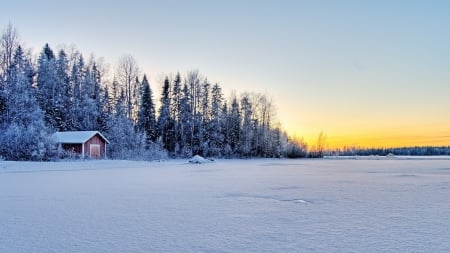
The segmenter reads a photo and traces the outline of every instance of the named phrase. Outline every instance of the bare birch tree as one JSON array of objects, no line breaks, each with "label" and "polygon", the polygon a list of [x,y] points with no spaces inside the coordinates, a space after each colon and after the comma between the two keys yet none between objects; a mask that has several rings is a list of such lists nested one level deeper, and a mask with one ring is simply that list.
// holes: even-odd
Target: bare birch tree
[{"label": "bare birch tree", "polygon": [[139,74],[139,68],[137,62],[133,56],[129,55],[123,55],[119,60],[116,79],[120,85],[124,90],[126,112],[126,116],[133,121],[137,121],[137,112],[139,100],[138,94],[140,94],[139,89],[139,82],[136,82]]}]

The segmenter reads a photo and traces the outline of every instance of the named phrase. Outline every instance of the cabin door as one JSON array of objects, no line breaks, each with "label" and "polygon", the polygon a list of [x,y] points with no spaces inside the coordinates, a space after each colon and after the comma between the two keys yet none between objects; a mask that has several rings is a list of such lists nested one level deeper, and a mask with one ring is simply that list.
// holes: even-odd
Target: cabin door
[{"label": "cabin door", "polygon": [[90,156],[93,158],[99,158],[100,156],[100,144],[90,144]]}]

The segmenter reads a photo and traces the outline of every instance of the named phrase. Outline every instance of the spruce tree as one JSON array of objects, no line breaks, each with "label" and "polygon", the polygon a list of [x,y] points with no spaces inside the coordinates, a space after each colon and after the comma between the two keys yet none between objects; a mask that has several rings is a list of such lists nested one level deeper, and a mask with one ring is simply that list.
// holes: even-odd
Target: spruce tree
[{"label": "spruce tree", "polygon": [[158,135],[162,144],[164,148],[171,152],[173,151],[173,128],[172,130],[173,125],[170,113],[170,107],[171,103],[170,96],[170,80],[166,76],[163,86],[161,97],[161,105],[159,111],[159,115],[158,119],[157,124]]},{"label": "spruce tree", "polygon": [[222,124],[221,112],[223,100],[223,96],[222,93],[221,88],[217,83],[212,87],[211,96],[211,118],[208,125],[208,129],[210,140],[210,148],[209,152],[210,152],[209,156],[219,156],[223,154],[224,150],[224,137],[222,129],[223,125]]},{"label": "spruce tree", "polygon": [[39,89],[39,103],[41,108],[44,112],[44,118],[47,125],[48,126],[57,130],[62,130],[63,126],[62,127],[61,110],[62,105],[61,96],[61,92],[59,88],[58,83],[57,65],[55,56],[51,48],[46,44],[43,49],[39,57],[38,62],[37,85]]},{"label": "spruce tree", "polygon": [[55,128],[60,131],[66,131],[72,128],[71,123],[69,119],[70,113],[70,109],[72,106],[72,90],[70,85],[70,81],[68,73],[68,63],[67,56],[64,50],[60,50],[58,56],[56,63],[57,68],[56,73],[56,86],[58,91],[56,95],[57,96],[54,110],[55,116],[54,115]]},{"label": "spruce tree", "polygon": [[253,126],[252,115],[253,111],[252,110],[252,105],[249,98],[248,94],[244,94],[241,100],[241,107],[243,116],[240,140],[240,154],[241,156],[248,157],[252,155],[252,143],[254,124]]},{"label": "spruce tree", "polygon": [[241,115],[238,101],[235,95],[232,99],[231,108],[231,110],[229,114],[228,127],[228,139],[227,143],[230,145],[232,154],[238,154],[238,149],[241,143],[240,144],[241,134]]},{"label": "spruce tree", "polygon": [[100,115],[100,113],[96,99],[97,99],[96,89],[97,81],[95,75],[95,69],[87,68],[85,72],[85,77],[82,84],[81,89],[81,100],[79,103],[80,107],[79,108],[79,113],[78,117],[80,123],[79,130],[85,131],[87,130],[91,131],[93,130],[97,130],[97,120]]},{"label": "spruce tree", "polygon": [[142,82],[142,88],[143,92],[141,96],[141,100],[139,108],[138,117],[138,129],[146,134],[147,142],[148,143],[156,141],[156,126],[155,109],[155,105],[154,105],[152,92],[146,75],[144,75]]},{"label": "spruce tree", "polygon": [[180,118],[181,104],[182,91],[181,84],[181,77],[179,71],[174,78],[173,82],[171,96],[171,117],[173,121],[173,127],[174,149],[174,153],[177,154],[180,152],[181,146],[181,122]]},{"label": "spruce tree", "polygon": [[189,89],[187,84],[184,84],[182,91],[182,95],[180,103],[180,138],[181,136],[180,145],[180,155],[183,157],[192,157],[192,151],[193,129],[193,118],[191,106],[190,94]]},{"label": "spruce tree", "polygon": [[69,115],[69,119],[71,128],[70,130],[83,130],[82,123],[83,119],[82,100],[83,100],[82,93],[82,87],[84,82],[85,76],[85,65],[83,56],[77,53],[75,62],[72,67],[70,78],[71,88],[73,92],[72,101],[72,105],[70,109]]}]

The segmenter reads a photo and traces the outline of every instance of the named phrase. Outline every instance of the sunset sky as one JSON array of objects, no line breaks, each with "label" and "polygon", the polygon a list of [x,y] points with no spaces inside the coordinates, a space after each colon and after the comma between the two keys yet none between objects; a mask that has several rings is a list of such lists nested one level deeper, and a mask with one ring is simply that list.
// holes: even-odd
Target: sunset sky
[{"label": "sunset sky", "polygon": [[350,146],[377,146],[450,145],[450,1],[250,1],[131,1],[15,1],[2,2],[0,6],[0,27],[4,28],[10,21],[17,29],[24,44],[37,54],[47,42],[54,48],[73,44],[87,56],[92,53],[110,63],[112,69],[121,55],[130,54],[135,57],[143,73],[148,75],[155,93],[159,94],[163,75],[179,71],[183,74],[196,68],[211,81],[220,83],[227,97],[233,90],[262,92],[272,97],[277,106],[279,120],[289,134],[303,137],[312,144],[321,131],[327,134],[329,147]]}]

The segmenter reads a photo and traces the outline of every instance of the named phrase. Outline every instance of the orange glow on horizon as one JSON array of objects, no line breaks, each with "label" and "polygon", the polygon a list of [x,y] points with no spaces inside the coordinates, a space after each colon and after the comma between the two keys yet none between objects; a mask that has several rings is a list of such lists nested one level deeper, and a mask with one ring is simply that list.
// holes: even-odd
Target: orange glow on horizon
[{"label": "orange glow on horizon", "polygon": [[335,137],[329,138],[327,140],[328,147],[332,149],[335,148],[352,147],[375,148],[407,147],[422,146],[450,146],[450,136],[354,136],[343,136],[339,137]]},{"label": "orange glow on horizon", "polygon": [[[367,148],[382,148],[403,147],[426,146],[450,146],[450,132],[440,132],[427,135],[422,135],[413,132],[401,133],[368,133],[370,132],[362,133],[340,133],[336,134],[332,132],[322,131],[327,135],[326,146],[328,149],[332,149],[348,147]],[[303,138],[310,148],[317,143],[319,132],[315,131],[302,136],[299,134],[288,134],[292,137],[297,138]]]}]

